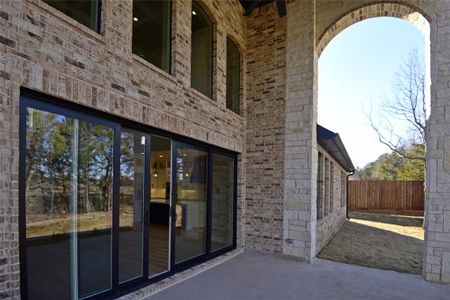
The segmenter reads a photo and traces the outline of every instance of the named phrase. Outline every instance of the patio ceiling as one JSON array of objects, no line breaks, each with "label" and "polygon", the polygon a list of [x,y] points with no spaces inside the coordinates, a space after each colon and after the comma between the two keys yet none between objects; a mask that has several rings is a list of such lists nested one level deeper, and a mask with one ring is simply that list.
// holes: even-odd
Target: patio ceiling
[{"label": "patio ceiling", "polygon": [[245,11],[244,16],[249,16],[255,8],[271,3],[275,1],[277,2],[278,11],[278,15],[281,17],[286,15],[286,4],[285,0],[240,0],[241,4],[243,7]]}]

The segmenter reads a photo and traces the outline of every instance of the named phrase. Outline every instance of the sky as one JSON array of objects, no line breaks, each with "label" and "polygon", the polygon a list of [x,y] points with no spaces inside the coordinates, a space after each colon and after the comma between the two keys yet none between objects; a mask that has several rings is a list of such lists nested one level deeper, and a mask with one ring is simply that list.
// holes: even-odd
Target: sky
[{"label": "sky", "polygon": [[381,144],[369,124],[367,116],[371,109],[375,114],[381,103],[392,95],[392,84],[401,65],[407,58],[413,49],[417,49],[419,55],[423,56],[425,49],[425,40],[423,35],[415,26],[408,22],[397,18],[387,17],[379,17],[359,22],[347,28],[338,34],[326,47],[319,58],[318,101],[318,123],[323,126],[339,134],[356,168],[363,167],[368,163],[374,161],[380,155],[390,151],[387,147]]}]

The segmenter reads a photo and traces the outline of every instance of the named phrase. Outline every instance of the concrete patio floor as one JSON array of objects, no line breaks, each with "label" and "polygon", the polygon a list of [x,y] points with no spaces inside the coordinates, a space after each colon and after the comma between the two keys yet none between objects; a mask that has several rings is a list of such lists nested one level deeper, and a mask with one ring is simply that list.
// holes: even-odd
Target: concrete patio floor
[{"label": "concrete patio floor", "polygon": [[176,299],[191,300],[248,299],[275,299],[279,300],[290,299],[365,299],[397,299],[450,299],[450,285],[435,284],[424,281],[420,275],[408,274],[351,265],[319,259],[313,264],[307,264],[275,255],[263,254],[251,251],[247,251],[217,266],[198,275],[166,289],[148,298],[153,300]]}]

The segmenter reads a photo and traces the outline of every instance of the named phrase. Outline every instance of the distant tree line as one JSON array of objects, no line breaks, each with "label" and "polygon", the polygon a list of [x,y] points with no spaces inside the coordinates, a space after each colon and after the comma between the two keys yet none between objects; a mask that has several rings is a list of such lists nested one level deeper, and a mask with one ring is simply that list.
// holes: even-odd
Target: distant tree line
[{"label": "distant tree line", "polygon": [[[425,162],[422,160],[406,158],[393,151],[390,153],[383,154],[374,161],[368,164],[363,168],[358,170],[359,176],[361,180],[424,180]],[[402,150],[409,156],[424,157],[425,148],[424,145],[414,145]]]}]

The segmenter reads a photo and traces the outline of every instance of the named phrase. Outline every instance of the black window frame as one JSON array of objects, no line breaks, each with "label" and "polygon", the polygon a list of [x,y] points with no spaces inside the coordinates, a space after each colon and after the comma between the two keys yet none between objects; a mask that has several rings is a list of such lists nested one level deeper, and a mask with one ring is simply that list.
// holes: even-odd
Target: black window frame
[{"label": "black window frame", "polygon": [[[215,26],[213,21],[206,11],[204,7],[202,7],[201,2],[197,0],[192,0],[191,11],[194,9],[194,5],[199,8],[209,21],[211,28],[211,34],[210,39],[211,37],[210,58],[210,73],[209,84],[210,86],[209,91],[209,95],[205,94],[199,90],[192,86],[192,49],[192,20],[191,23],[191,63],[190,61],[191,67],[190,77],[191,76],[190,82],[191,88],[195,90],[205,96],[213,100],[214,100],[214,70],[215,66],[214,57],[214,40]],[[191,15],[191,21],[192,19],[192,13]]]},{"label": "black window frame", "polygon": [[102,1],[104,0],[89,0],[90,2],[94,2],[95,4],[95,14],[96,20],[94,20],[95,28],[92,28],[82,23],[76,19],[70,16],[65,13],[44,0],[43,1],[45,4],[62,13],[66,16],[74,20],[79,24],[99,34],[101,34],[101,27],[102,7]]},{"label": "black window frame", "polygon": [[[169,2],[169,18],[167,22],[168,22],[168,55],[167,70],[165,70],[155,65],[151,62],[141,57],[133,51],[133,35],[132,38],[132,53],[137,56],[159,69],[171,75],[172,75],[173,72],[172,67],[172,39],[173,35],[172,30],[173,26],[172,22],[173,18],[172,13],[173,15],[173,1],[171,0],[164,0]],[[134,8],[134,4],[135,0],[133,0],[133,10]],[[132,29],[132,36],[133,34],[133,27]],[[100,1],[102,0],[97,0]]]},{"label": "black window frame", "polygon": [[[235,152],[147,125],[116,116],[55,97],[22,87],[21,87],[19,107],[19,230],[19,257],[21,278],[20,285],[22,299],[28,299],[28,289],[26,273],[27,269],[26,252],[26,212],[25,207],[26,137],[26,117],[28,108],[33,108],[53,113],[60,114],[86,121],[104,124],[113,128],[114,132],[113,150],[115,154],[113,158],[113,170],[120,170],[120,140],[121,129],[137,131],[147,136],[150,140],[145,146],[147,175],[149,175],[150,163],[151,135],[157,135],[171,139],[172,143],[172,159],[176,156],[175,144],[184,144],[206,151],[207,155],[207,168],[206,229],[206,250],[204,254],[177,264],[173,264],[174,254],[174,242],[175,230],[170,231],[170,238],[172,242],[170,246],[170,267],[168,271],[149,278],[148,273],[148,268],[144,268],[144,276],[119,284],[118,277],[118,242],[120,175],[116,172],[113,178],[113,184],[112,257],[112,276],[111,289],[106,291],[83,298],[87,300],[108,299],[122,296],[205,262],[211,259],[236,249],[237,245],[237,204],[238,172],[238,154]],[[233,244],[215,251],[211,251],[211,239],[212,173],[212,153],[231,157],[234,161],[233,209],[232,213],[233,231]],[[151,175],[145,181],[145,193],[148,197],[151,184]],[[149,204],[145,200],[144,214],[149,216]],[[145,237],[148,241],[148,223],[144,228]],[[176,164],[172,160],[171,167],[173,177]],[[175,189],[172,187],[172,202]],[[143,268],[149,263],[144,262]],[[175,185],[172,180],[171,186]]]}]

